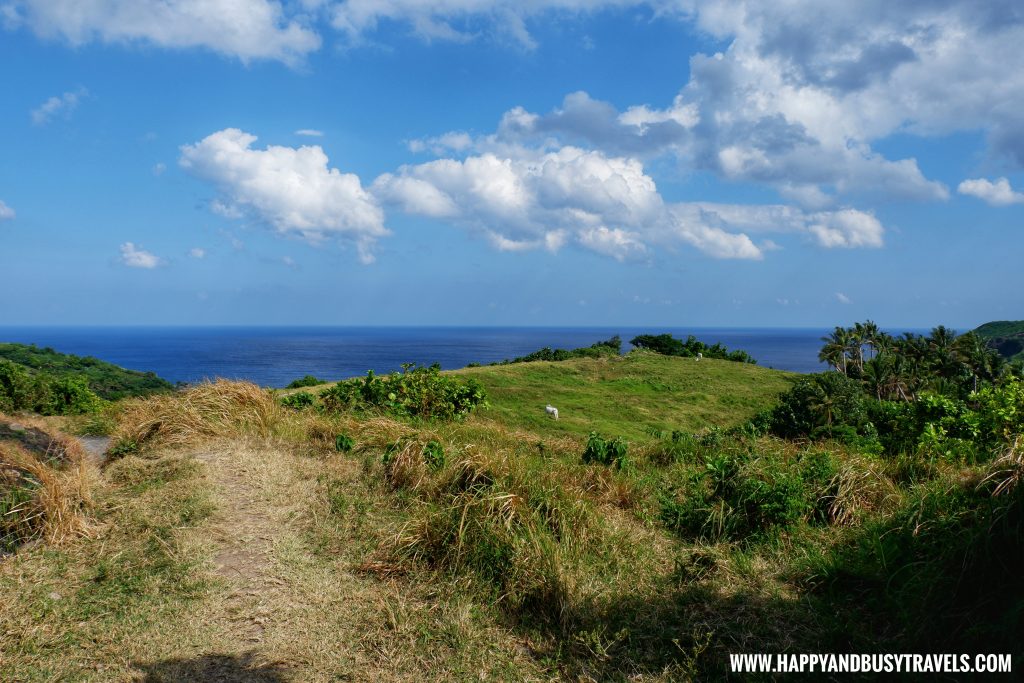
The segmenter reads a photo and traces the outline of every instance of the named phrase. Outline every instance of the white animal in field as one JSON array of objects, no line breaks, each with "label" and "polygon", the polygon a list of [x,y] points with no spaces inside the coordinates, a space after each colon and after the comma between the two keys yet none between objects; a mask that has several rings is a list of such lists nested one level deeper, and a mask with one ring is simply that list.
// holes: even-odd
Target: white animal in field
[{"label": "white animal in field", "polygon": [[696,354],[696,360],[699,361],[703,358],[701,351]]},{"label": "white animal in field", "polygon": [[558,418],[558,409],[548,404],[545,409],[547,415],[551,416],[557,420]]}]

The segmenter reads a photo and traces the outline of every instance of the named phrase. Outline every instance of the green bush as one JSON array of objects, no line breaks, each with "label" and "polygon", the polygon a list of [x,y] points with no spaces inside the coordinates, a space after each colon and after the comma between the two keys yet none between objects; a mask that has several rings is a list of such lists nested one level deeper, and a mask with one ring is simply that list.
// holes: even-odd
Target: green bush
[{"label": "green bush", "polygon": [[831,371],[807,376],[800,380],[788,391],[780,397],[780,403],[772,410],[771,421],[772,432],[785,438],[816,436],[834,437],[838,435],[859,434],[867,432],[868,421],[863,392],[860,383],[838,372]]},{"label": "green bush", "polygon": [[311,392],[301,391],[284,397],[280,401],[283,406],[297,410],[300,410],[314,406],[316,401],[316,398]]},{"label": "green bush", "polygon": [[[607,340],[598,342],[588,347],[583,347],[569,350],[563,349],[553,349],[546,347],[527,355],[495,363],[491,365],[501,365],[540,361],[561,361],[578,358],[618,357],[621,353],[621,338],[617,335]],[[471,363],[468,367],[479,365]]]},{"label": "green bush", "polygon": [[351,452],[354,446],[354,440],[346,434],[340,434],[335,437],[335,450],[338,452]]},{"label": "green bush", "polygon": [[0,412],[12,412],[27,409],[32,405],[31,379],[27,372],[21,367],[11,361],[0,359]]},{"label": "green bush", "polygon": [[94,412],[102,406],[102,400],[90,390],[86,377],[69,377],[57,378],[50,382],[46,398],[37,408],[40,413],[47,415],[77,415]]},{"label": "green bush", "polygon": [[671,529],[685,538],[715,541],[722,539],[756,539],[777,529],[785,529],[814,516],[820,490],[826,490],[834,477],[835,464],[821,457],[810,462],[789,463],[772,456],[753,457],[741,452],[718,452],[706,459],[702,470],[692,471],[684,478],[681,486],[671,487],[660,494],[661,520]]},{"label": "green bush", "polygon": [[586,446],[582,456],[582,461],[587,464],[596,463],[621,469],[628,467],[629,463],[627,454],[628,444],[620,436],[609,441],[596,432],[591,432]]},{"label": "green bush", "polygon": [[320,399],[326,411],[340,411],[352,408],[376,408],[399,415],[446,420],[463,417],[480,405],[484,405],[486,396],[482,385],[472,379],[463,381],[455,377],[441,374],[439,366],[418,367],[413,364],[404,364],[402,372],[378,377],[371,369],[365,378],[343,380],[320,393]]},{"label": "green bush", "polygon": [[431,440],[424,445],[423,452],[423,456],[426,463],[431,469],[437,470],[443,468],[445,461],[445,452],[443,446],[437,441]]},{"label": "green bush", "polygon": [[718,359],[752,364],[756,364],[756,360],[743,350],[730,351],[720,343],[709,345],[690,335],[685,342],[678,339],[669,334],[654,335],[644,334],[633,338],[629,343],[635,347],[650,350],[664,355],[686,357],[695,357],[699,354],[706,358]]},{"label": "green bush", "polygon": [[304,377],[294,380],[286,386],[286,389],[294,389],[314,386],[325,383],[323,381],[312,375],[307,374]]}]

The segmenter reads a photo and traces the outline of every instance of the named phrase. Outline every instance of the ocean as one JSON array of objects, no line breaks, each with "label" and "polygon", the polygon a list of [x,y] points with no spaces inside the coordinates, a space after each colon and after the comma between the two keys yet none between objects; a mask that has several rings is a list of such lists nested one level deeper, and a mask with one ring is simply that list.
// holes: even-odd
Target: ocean
[{"label": "ocean", "polygon": [[445,370],[463,367],[472,362],[485,364],[530,353],[544,347],[565,348],[584,347],[619,334],[628,350],[628,340],[642,333],[670,333],[683,339],[691,333],[708,344],[719,342],[731,349],[745,349],[761,366],[806,373],[825,369],[816,359],[827,329],[712,328],[664,328],[652,327],[555,328],[441,327],[0,327],[0,341],[32,343],[62,352],[95,357],[129,369],[154,372],[173,382],[194,382],[218,377],[249,380],[265,386],[280,387],[308,373],[323,379],[337,379],[364,374],[371,369],[379,374],[399,370],[402,363],[440,364]]}]

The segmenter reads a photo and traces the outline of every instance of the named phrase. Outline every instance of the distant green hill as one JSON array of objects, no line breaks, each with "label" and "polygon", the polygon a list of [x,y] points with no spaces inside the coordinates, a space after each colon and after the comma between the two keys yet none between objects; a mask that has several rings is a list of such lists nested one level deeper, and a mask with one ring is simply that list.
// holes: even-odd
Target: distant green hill
[{"label": "distant green hill", "polygon": [[1024,361],[1024,321],[994,321],[981,325],[973,331],[984,339],[989,347],[994,349],[1007,359]]},{"label": "distant green hill", "polygon": [[70,376],[85,377],[91,390],[103,399],[114,400],[129,397],[149,395],[174,389],[173,385],[154,373],[128,370],[93,357],[84,357],[57,352],[53,349],[14,343],[0,343],[0,359],[8,360],[24,368],[32,375],[42,374],[55,378]]}]

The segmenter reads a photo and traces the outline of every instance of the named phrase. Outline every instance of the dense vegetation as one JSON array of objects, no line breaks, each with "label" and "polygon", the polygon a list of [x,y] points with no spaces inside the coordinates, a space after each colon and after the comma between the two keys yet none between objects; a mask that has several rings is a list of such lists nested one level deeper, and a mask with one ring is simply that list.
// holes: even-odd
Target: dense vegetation
[{"label": "dense vegetation", "polygon": [[85,377],[77,376],[54,377],[44,373],[31,373],[19,365],[7,360],[0,359],[0,412],[12,412],[29,411],[44,415],[74,415],[92,412],[99,408],[102,401],[90,388]]},{"label": "dense vegetation", "polygon": [[1006,438],[1021,431],[1024,410],[1020,368],[1010,365],[996,352],[986,347],[979,336],[971,332],[960,336],[941,325],[924,337],[908,333],[896,338],[886,334],[869,321],[846,328],[837,327],[824,341],[819,358],[832,366],[834,371],[804,377],[785,395],[769,417],[774,431],[782,437],[840,438],[870,452],[882,452],[891,456],[921,452],[972,462],[988,461],[1006,447]]},{"label": "dense vegetation", "polygon": [[285,396],[281,401],[285,406],[297,409],[314,407],[327,412],[374,409],[397,415],[434,419],[452,419],[465,416],[479,406],[485,404],[486,396],[484,389],[474,380],[463,381],[450,375],[441,375],[439,365],[426,367],[403,363],[402,371],[378,377],[371,369],[366,377],[343,380],[323,390],[316,396],[309,392],[299,392]]},{"label": "dense vegetation", "polygon": [[563,361],[578,358],[593,358],[617,356],[621,354],[621,338],[617,335],[607,340],[597,342],[589,346],[569,350],[563,349],[553,349],[546,347],[524,356],[504,360],[490,365],[502,365],[533,362],[538,361]]},{"label": "dense vegetation", "polygon": [[975,329],[974,333],[983,339],[989,347],[995,350],[1006,359],[1013,361],[1024,362],[1024,321],[994,321],[982,325]]},{"label": "dense vegetation", "polygon": [[[100,398],[111,401],[129,397],[146,396],[173,389],[173,385],[151,372],[142,372],[127,370],[92,357],[82,357],[58,352],[51,348],[11,343],[0,343],[0,362],[6,361],[4,373],[9,376],[18,374],[18,383],[31,385],[36,396],[32,399],[20,398],[11,393],[10,379],[6,386],[7,394],[0,394],[0,403],[6,401],[8,406],[15,402],[15,409],[36,409],[47,404],[49,391],[46,386],[62,382],[77,382],[81,378],[88,390]],[[55,392],[68,392],[67,388],[54,387]]]},{"label": "dense vegetation", "polygon": [[671,334],[652,335],[646,334],[635,337],[630,342],[634,347],[648,349],[666,355],[684,357],[698,357],[698,354],[705,358],[726,360],[745,363],[756,364],[756,360],[743,350],[730,351],[720,343],[709,345],[699,340],[695,336],[691,335],[684,341],[674,338]]}]

